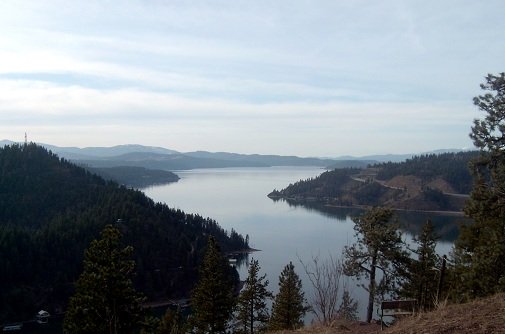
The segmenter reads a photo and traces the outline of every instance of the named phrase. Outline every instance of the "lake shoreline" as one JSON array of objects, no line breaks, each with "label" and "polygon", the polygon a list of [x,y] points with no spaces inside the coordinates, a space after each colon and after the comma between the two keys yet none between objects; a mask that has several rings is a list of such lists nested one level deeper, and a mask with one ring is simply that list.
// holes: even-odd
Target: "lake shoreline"
[{"label": "lake shoreline", "polygon": [[[397,208],[391,208],[392,210],[397,211],[406,212],[427,213],[431,213],[439,215],[455,216],[459,216],[463,217],[465,215],[463,211],[452,211],[430,210],[409,209]],[[372,208],[372,206],[357,205],[351,206],[346,206],[327,204],[323,205],[327,207],[338,208],[357,209],[361,209],[366,210]]]},{"label": "lake shoreline", "polygon": [[[367,210],[373,207],[369,205],[341,205],[322,203],[314,199],[301,201],[294,198],[279,196],[268,194],[267,197],[274,201],[283,200],[289,204],[290,202],[302,205],[307,202],[320,204],[326,207],[332,208],[353,209]],[[390,207],[389,208],[395,211],[407,212],[426,213],[430,213],[439,215],[456,216],[461,217],[465,216],[464,211],[455,211],[433,210],[410,209]]]}]

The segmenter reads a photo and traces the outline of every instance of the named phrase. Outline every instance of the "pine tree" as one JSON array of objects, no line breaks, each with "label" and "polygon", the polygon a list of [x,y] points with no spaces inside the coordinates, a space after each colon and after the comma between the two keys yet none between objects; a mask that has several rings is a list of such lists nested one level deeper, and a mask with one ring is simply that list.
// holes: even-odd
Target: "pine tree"
[{"label": "pine tree", "polygon": [[402,286],[402,290],[401,294],[406,297],[414,298],[417,300],[419,308],[423,310],[428,310],[432,309],[436,300],[439,274],[436,269],[439,265],[439,259],[436,253],[436,238],[433,225],[429,219],[424,225],[420,235],[413,240],[419,246],[413,251],[418,257],[410,263],[409,278],[406,283]]},{"label": "pine tree", "polygon": [[64,332],[73,334],[84,333],[132,333],[135,327],[141,322],[143,313],[141,305],[143,298],[134,288],[130,278],[134,270],[134,261],[130,260],[133,251],[132,247],[121,248],[120,240],[121,236],[119,230],[111,225],[107,225],[101,234],[101,239],[92,241],[90,247],[85,251],[84,269],[76,284],[76,292],[70,300],[69,306],[64,319]]},{"label": "pine tree", "polygon": [[[387,293],[394,293],[402,282],[409,259],[407,254],[403,247],[404,245],[397,225],[391,222],[393,212],[389,209],[381,208],[372,208],[360,217],[352,218],[355,224],[354,229],[356,233],[356,243],[350,246],[344,247],[344,273],[349,276],[354,276],[359,280],[365,278],[368,282],[368,286],[363,284],[362,287],[369,293],[366,322],[371,322],[373,314],[373,310],[374,302]],[[382,271],[382,277],[379,282],[376,281],[378,269]]]},{"label": "pine tree", "polygon": [[272,308],[272,315],[270,320],[269,327],[272,330],[290,330],[300,328],[303,324],[303,318],[307,310],[306,302],[302,288],[302,282],[294,270],[294,266],[291,261],[283,270],[279,278],[279,291],[275,298]]},{"label": "pine tree", "polygon": [[192,320],[192,324],[197,333],[225,333],[235,303],[235,299],[233,295],[233,282],[231,278],[230,268],[226,259],[222,254],[216,240],[211,236],[208,241],[207,249],[200,270],[198,282],[192,293],[192,305],[193,309]]},{"label": "pine tree", "polygon": [[479,157],[473,161],[471,165],[475,181],[471,196],[465,208],[465,213],[474,220],[474,223],[463,228],[457,241],[454,254],[455,270],[455,275],[459,280],[456,285],[458,295],[470,298],[485,296],[500,291],[505,291],[505,73],[501,73],[497,76],[489,74],[486,78],[486,83],[480,86],[488,93],[474,98],[474,104],[487,114],[484,118],[475,120],[470,135],[475,145],[480,151]]},{"label": "pine tree", "polygon": [[156,332],[158,334],[181,334],[185,333],[184,328],[184,321],[182,313],[180,307],[175,310],[168,309],[163,317],[160,322]]},{"label": "pine tree", "polygon": [[253,334],[264,331],[269,320],[269,315],[266,300],[272,298],[273,296],[271,292],[267,290],[267,287],[269,282],[266,278],[266,274],[260,277],[258,276],[260,268],[259,264],[257,260],[251,259],[248,272],[248,276],[245,282],[245,285],[239,297],[238,304],[238,316],[237,314],[238,325],[237,332],[246,334],[249,333]]},{"label": "pine tree", "polygon": [[348,289],[345,287],[342,296],[342,301],[337,312],[337,317],[343,319],[351,321],[358,321],[358,302],[353,299],[350,294]]}]

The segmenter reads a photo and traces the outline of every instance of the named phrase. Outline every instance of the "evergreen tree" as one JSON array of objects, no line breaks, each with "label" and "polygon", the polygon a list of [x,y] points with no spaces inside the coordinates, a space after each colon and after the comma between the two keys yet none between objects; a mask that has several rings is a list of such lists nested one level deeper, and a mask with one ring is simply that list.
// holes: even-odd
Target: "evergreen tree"
[{"label": "evergreen tree", "polygon": [[156,333],[159,334],[181,334],[185,333],[184,326],[184,319],[179,306],[175,311],[168,308],[165,314],[161,320]]},{"label": "evergreen tree", "polygon": [[337,317],[343,319],[351,321],[358,321],[358,302],[353,299],[350,294],[348,289],[344,288],[342,297],[342,301],[337,312]]},{"label": "evergreen tree", "polygon": [[419,246],[413,251],[417,255],[417,259],[413,260],[410,265],[409,276],[407,282],[403,285],[401,294],[406,297],[414,298],[418,301],[418,305],[421,310],[428,310],[432,309],[436,300],[439,274],[436,269],[440,262],[436,253],[436,238],[433,225],[429,219],[424,225],[420,235],[413,240]]},{"label": "evergreen tree", "polygon": [[141,304],[143,299],[141,295],[135,291],[130,277],[133,272],[135,264],[130,258],[133,251],[132,247],[121,248],[120,240],[121,236],[119,230],[108,224],[101,233],[101,239],[92,241],[90,247],[85,251],[84,269],[76,284],[76,290],[74,296],[70,299],[70,303],[64,319],[64,332],[73,334],[82,333],[132,333],[134,328],[142,321],[142,309]]},{"label": "evergreen tree", "polygon": [[470,298],[484,296],[500,291],[505,291],[505,73],[501,73],[497,76],[489,74],[486,78],[486,83],[480,86],[488,93],[474,98],[474,104],[486,113],[485,118],[474,120],[474,125],[470,134],[475,146],[480,150],[480,155],[471,165],[475,180],[473,190],[465,208],[465,213],[474,220],[474,224],[464,227],[456,244],[454,255],[456,277],[460,278],[455,287],[460,287],[456,293]]},{"label": "evergreen tree", "polygon": [[[366,322],[371,322],[373,314],[373,310],[374,302],[388,293],[394,293],[396,289],[401,283],[406,271],[405,267],[408,262],[408,256],[406,252],[403,248],[404,245],[397,225],[391,222],[392,212],[390,209],[380,208],[372,208],[360,217],[353,218],[357,242],[350,246],[344,247],[344,273],[349,276],[354,276],[359,280],[364,278],[368,280],[368,286],[361,285],[369,293]],[[382,278],[377,283],[377,270],[382,270]]]},{"label": "evergreen tree", "polygon": [[197,333],[225,333],[235,303],[235,299],[233,295],[233,282],[228,262],[221,252],[216,240],[211,236],[208,240],[207,250],[200,268],[199,279],[192,293],[192,305],[193,309],[192,324]]},{"label": "evergreen tree", "polygon": [[259,264],[257,260],[251,259],[248,272],[248,276],[245,282],[245,285],[239,297],[238,304],[238,311],[237,320],[239,321],[237,331],[245,334],[250,333],[252,334],[264,331],[269,320],[269,314],[266,302],[266,300],[272,298],[273,296],[271,292],[267,290],[267,287],[269,282],[266,278],[266,274],[260,277],[258,276],[260,268]]},{"label": "evergreen tree", "polygon": [[269,327],[272,330],[290,330],[299,328],[303,326],[303,318],[307,310],[306,302],[302,288],[302,282],[294,270],[294,266],[291,261],[283,270],[279,278],[279,291],[275,298],[272,308],[272,315],[270,320]]}]

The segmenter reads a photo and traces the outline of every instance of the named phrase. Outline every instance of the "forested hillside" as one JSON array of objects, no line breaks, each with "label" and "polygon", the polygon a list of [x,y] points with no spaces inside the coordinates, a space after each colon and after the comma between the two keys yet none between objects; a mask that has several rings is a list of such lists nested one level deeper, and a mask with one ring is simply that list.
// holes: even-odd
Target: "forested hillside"
[{"label": "forested hillside", "polygon": [[417,156],[402,162],[392,163],[392,162],[377,164],[363,170],[350,168],[338,169],[325,172],[315,178],[299,181],[279,191],[275,190],[268,196],[272,198],[283,198],[287,200],[296,202],[315,201],[332,205],[353,206],[369,206],[386,205],[394,208],[418,210],[461,211],[465,200],[473,185],[472,176],[468,166],[471,160],[477,156],[478,152],[460,152]]},{"label": "forested hillside", "polygon": [[468,166],[470,160],[478,157],[478,151],[471,151],[467,152],[434,154],[416,156],[401,163],[394,163],[390,162],[373,165],[373,167],[378,168],[377,178],[381,180],[388,180],[400,175],[406,176],[408,175],[416,177],[427,183],[439,178],[444,180],[458,193],[468,194],[471,190],[473,185],[473,179]]},{"label": "forested hillside", "polygon": [[137,265],[136,286],[151,299],[186,295],[196,278],[196,269],[209,235],[214,235],[224,251],[244,249],[248,246],[244,238],[233,230],[228,234],[215,221],[170,208],[166,205],[154,202],[141,192],[125,188],[97,176],[60,158],[43,148],[34,144],[6,146],[0,149],[0,281],[2,288],[0,292],[0,322],[25,319],[41,308],[53,311],[63,310],[73,287],[75,281],[81,270],[84,249],[95,239],[106,224],[115,223],[124,235],[124,242],[134,247],[134,255]]}]

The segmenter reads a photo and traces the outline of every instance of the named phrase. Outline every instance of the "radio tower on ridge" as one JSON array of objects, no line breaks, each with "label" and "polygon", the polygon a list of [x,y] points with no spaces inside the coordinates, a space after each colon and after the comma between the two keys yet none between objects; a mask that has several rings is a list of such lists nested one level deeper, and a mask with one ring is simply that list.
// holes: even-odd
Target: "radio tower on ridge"
[{"label": "radio tower on ridge", "polygon": [[25,146],[26,146],[28,142],[27,141],[27,134],[25,131],[25,143],[24,141]]}]

